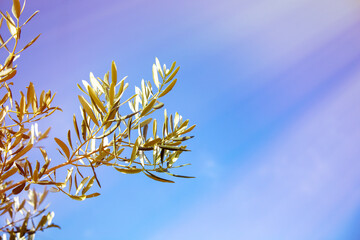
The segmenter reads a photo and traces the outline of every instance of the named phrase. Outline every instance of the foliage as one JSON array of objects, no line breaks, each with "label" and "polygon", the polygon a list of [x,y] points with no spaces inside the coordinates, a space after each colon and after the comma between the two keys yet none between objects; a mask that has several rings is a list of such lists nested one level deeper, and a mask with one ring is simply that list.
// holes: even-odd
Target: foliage
[{"label": "foliage", "polygon": [[[0,35],[1,50],[8,54],[0,68],[0,179],[0,217],[6,220],[0,228],[4,239],[33,239],[36,231],[58,226],[52,223],[54,212],[47,212],[47,207],[41,207],[48,193],[46,188],[39,193],[39,185],[49,185],[51,192],[61,192],[76,200],[81,200],[98,196],[98,192],[90,192],[94,183],[101,187],[96,169],[101,166],[111,167],[124,174],[144,173],[147,177],[160,182],[174,182],[157,175],[163,173],[177,177],[187,177],[170,173],[170,169],[184,166],[175,164],[181,154],[189,149],[182,143],[192,137],[184,136],[196,126],[189,127],[189,120],[184,121],[179,114],[169,115],[164,109],[164,122],[161,127],[150,115],[165,105],[159,100],[171,91],[177,81],[176,76],[179,69],[174,62],[169,69],[156,60],[152,68],[153,79],[155,87],[148,81],[141,80],[141,87],[135,87],[135,94],[123,101],[124,92],[129,87],[125,77],[119,81],[116,64],[111,63],[111,75],[108,71],[103,78],[96,77],[90,72],[90,83],[83,81],[83,86],[77,85],[84,95],[79,95],[81,117],[73,116],[74,130],[68,130],[66,140],[54,139],[60,153],[64,159],[60,164],[52,164],[46,150],[38,145],[47,137],[51,128],[39,133],[37,122],[52,115],[61,108],[51,106],[55,94],[43,91],[38,95],[35,90],[34,85],[30,82],[25,92],[20,91],[20,100],[15,100],[12,93],[13,79],[18,69],[14,63],[21,53],[35,42],[40,34],[19,50],[21,30],[38,12],[31,15],[24,23],[20,25],[20,17],[24,11],[25,2],[21,5],[19,0],[13,0],[12,16],[7,12],[1,12],[0,29],[5,23],[10,34],[6,40]],[[27,155],[39,150],[43,160],[31,161]],[[119,109],[124,105],[129,105],[131,112],[125,113]],[[61,174],[67,177],[60,179]],[[161,136],[157,135],[160,128]]]}]

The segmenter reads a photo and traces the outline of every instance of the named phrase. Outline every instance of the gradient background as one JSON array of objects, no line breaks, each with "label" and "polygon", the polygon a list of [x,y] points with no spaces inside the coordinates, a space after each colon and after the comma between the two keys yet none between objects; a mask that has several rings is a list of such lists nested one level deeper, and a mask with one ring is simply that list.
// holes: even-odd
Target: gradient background
[{"label": "gradient background", "polygon": [[[142,175],[123,175],[110,169],[100,169],[102,186],[100,198],[77,202],[58,194],[50,195],[51,207],[56,213],[54,222],[62,226],[62,230],[49,230],[37,235],[36,239],[135,239],[158,240],[203,239],[212,240],[229,239],[260,240],[360,240],[360,14],[360,2],[356,0],[213,0],[206,1],[120,0],[29,0],[22,21],[37,9],[41,12],[23,31],[23,43],[41,33],[41,37],[36,44],[25,52],[18,61],[19,69],[15,87],[23,90],[29,81],[33,81],[37,91],[50,89],[58,93],[55,102],[64,109],[41,124],[39,129],[44,131],[48,125],[53,126],[48,148],[54,162],[62,160],[51,140],[55,136],[65,138],[65,130],[72,128],[72,113],[78,113],[77,84],[88,78],[90,70],[99,77],[109,70],[111,61],[116,60],[120,77],[127,75],[132,89],[143,79],[151,80],[151,67],[155,57],[168,64],[176,60],[181,67],[177,86],[164,101],[169,112],[177,111],[197,125],[193,133],[197,138],[189,141],[192,152],[184,154],[180,161],[193,164],[176,172],[187,175],[196,175],[196,179],[176,179],[176,184],[166,184],[153,181]],[[1,11],[9,8],[8,0],[0,0]]]}]

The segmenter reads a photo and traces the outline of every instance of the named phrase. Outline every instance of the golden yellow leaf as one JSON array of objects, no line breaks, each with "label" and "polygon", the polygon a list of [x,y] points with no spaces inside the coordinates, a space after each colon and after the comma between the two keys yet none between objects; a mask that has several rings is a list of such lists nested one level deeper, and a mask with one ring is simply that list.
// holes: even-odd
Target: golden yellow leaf
[{"label": "golden yellow leaf", "polygon": [[12,158],[11,158],[9,162],[12,162],[18,159],[28,152],[33,146],[33,144],[29,144],[20,151]]},{"label": "golden yellow leaf", "polygon": [[112,61],[111,76],[112,74],[112,83],[110,84],[114,84],[114,88],[116,86],[117,80],[117,69],[116,65],[114,61]]},{"label": "golden yellow leaf", "polygon": [[86,182],[90,177],[88,177],[90,176],[86,177],[81,181],[76,190],[76,192],[75,194],[76,196],[85,184]]},{"label": "golden yellow leaf", "polygon": [[36,11],[25,21],[23,25],[27,24],[35,15],[39,13],[38,9],[37,11]]},{"label": "golden yellow leaf", "polygon": [[77,123],[76,118],[74,113],[73,118],[73,122],[75,130],[79,140],[81,141],[80,136],[80,135]]},{"label": "golden yellow leaf", "polygon": [[91,108],[89,103],[81,96],[79,95],[78,97],[81,104],[86,112],[92,120],[98,127],[99,125],[95,116]]},{"label": "golden yellow leaf", "polygon": [[70,157],[70,153],[69,149],[65,143],[61,140],[57,138],[54,138],[54,139],[56,142],[58,144],[65,154],[68,160]]},{"label": "golden yellow leaf", "polygon": [[94,193],[92,194],[86,195],[86,198],[91,198],[96,197],[100,195],[100,193]]},{"label": "golden yellow leaf", "polygon": [[43,139],[47,138],[51,128],[50,126],[44,133],[40,135],[39,140],[39,141]]},{"label": "golden yellow leaf", "polygon": [[159,97],[163,97],[164,96],[173,88],[176,83],[177,79],[174,79],[164,90],[159,96]]},{"label": "golden yellow leaf", "polygon": [[153,107],[156,102],[156,99],[153,99],[142,111],[140,115],[140,117],[142,117],[146,115]]},{"label": "golden yellow leaf", "polygon": [[100,110],[104,113],[106,113],[106,110],[104,106],[93,89],[89,86],[88,87],[88,91],[90,95],[90,96],[93,100],[97,107],[101,109]]},{"label": "golden yellow leaf", "polygon": [[19,19],[21,11],[20,1],[18,0],[13,0],[12,12],[14,16],[18,19]]},{"label": "golden yellow leaf", "polygon": [[79,196],[69,195],[69,197],[73,199],[78,201],[82,201],[86,199],[88,197],[84,195],[83,196]]},{"label": "golden yellow leaf", "polygon": [[14,167],[12,168],[1,175],[0,176],[0,180],[2,181],[8,178],[13,175],[17,172],[17,168]]},{"label": "golden yellow leaf", "polygon": [[7,100],[9,96],[9,93],[6,93],[0,101],[0,106],[2,106]]},{"label": "golden yellow leaf", "polygon": [[184,131],[181,132],[181,134],[185,134],[193,130],[196,126],[197,125],[194,125],[190,127]]},{"label": "golden yellow leaf", "polygon": [[162,78],[164,77],[162,70],[161,65],[157,57],[155,59],[156,67],[158,71]]},{"label": "golden yellow leaf", "polygon": [[154,139],[144,144],[144,147],[152,147],[156,144],[161,142],[163,140],[161,138],[157,138],[155,139]]},{"label": "golden yellow leaf", "polygon": [[141,137],[139,136],[136,140],[136,142],[135,142],[133,147],[130,161],[130,166],[135,159],[137,154],[137,153],[139,145],[140,145]]},{"label": "golden yellow leaf", "polygon": [[166,83],[170,81],[174,78],[178,71],[179,71],[180,67],[177,67],[175,70],[169,77],[166,81]]},{"label": "golden yellow leaf", "polygon": [[115,167],[116,170],[122,173],[127,174],[134,174],[139,173],[143,170],[142,169],[132,168],[121,168]]},{"label": "golden yellow leaf", "polygon": [[174,183],[174,181],[169,180],[161,178],[147,171],[144,171],[144,174],[150,178],[157,181],[163,182]]}]

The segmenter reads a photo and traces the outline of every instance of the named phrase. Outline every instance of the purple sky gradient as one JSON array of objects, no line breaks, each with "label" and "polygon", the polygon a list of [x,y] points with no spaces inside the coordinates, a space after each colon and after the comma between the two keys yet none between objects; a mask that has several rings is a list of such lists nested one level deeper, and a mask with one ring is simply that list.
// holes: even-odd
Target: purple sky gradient
[{"label": "purple sky gradient", "polygon": [[[179,170],[181,174],[196,175],[195,180],[179,179],[176,184],[164,184],[152,181],[142,175],[126,176],[108,169],[100,169],[102,187],[100,197],[79,203],[58,195],[50,196],[51,206],[56,212],[55,222],[62,226],[63,230],[52,230],[38,234],[38,239],[146,239],[153,240],[174,239],[319,240],[358,240],[360,235],[357,224],[360,214],[360,150],[359,146],[360,138],[360,43],[360,3],[355,0],[301,0],[147,1],[83,0],[69,1],[29,0],[25,16],[38,9],[40,13],[23,32],[24,43],[40,33],[41,37],[36,44],[20,57],[16,86],[21,90],[32,80],[37,89],[51,89],[58,93],[55,102],[65,110],[38,126],[41,130],[53,125],[51,137],[65,138],[64,129],[72,128],[72,113],[78,114],[77,89],[76,84],[88,79],[90,70],[99,77],[109,70],[111,61],[116,60],[120,76],[129,75],[130,93],[142,78],[151,80],[151,67],[155,57],[167,65],[176,60],[181,67],[178,83],[172,94],[164,99],[168,112],[177,111],[197,125],[194,139],[188,143],[192,150],[180,161],[191,162],[192,166]],[[54,161],[63,161],[57,153],[50,138],[47,145]],[[4,2],[0,2],[0,10],[9,9]]]}]

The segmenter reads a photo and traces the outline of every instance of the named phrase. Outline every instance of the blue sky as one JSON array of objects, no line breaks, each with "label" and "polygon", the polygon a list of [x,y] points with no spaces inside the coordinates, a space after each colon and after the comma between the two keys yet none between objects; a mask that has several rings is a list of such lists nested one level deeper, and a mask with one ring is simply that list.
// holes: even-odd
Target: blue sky
[{"label": "blue sky", "polygon": [[[22,90],[31,80],[38,91],[50,89],[57,93],[55,104],[60,105],[64,111],[43,122],[39,129],[52,125],[51,137],[65,138],[65,130],[72,128],[72,113],[78,113],[77,84],[88,78],[90,70],[99,77],[109,70],[111,61],[116,60],[119,76],[129,75],[130,91],[143,79],[150,80],[152,63],[157,56],[162,63],[170,64],[175,59],[181,67],[177,85],[164,101],[169,112],[177,111],[197,126],[193,133],[196,137],[188,142],[192,152],[183,154],[182,162],[192,162],[191,166],[178,170],[183,175],[195,175],[197,179],[180,179],[174,184],[164,184],[153,181],[142,175],[128,176],[109,169],[100,169],[102,186],[100,198],[77,202],[60,195],[50,195],[51,207],[56,213],[54,222],[62,226],[62,230],[51,230],[38,234],[37,239],[146,239],[150,240],[181,239],[314,240],[359,239],[358,223],[360,204],[360,166],[359,162],[360,122],[360,43],[360,3],[353,0],[287,0],[161,1],[69,0],[57,1],[28,1],[25,16],[39,9],[39,14],[23,32],[23,42],[43,33],[37,43],[21,55],[15,86]],[[54,161],[62,161],[49,137],[47,145]],[[1,1],[1,10],[9,8]]]}]

